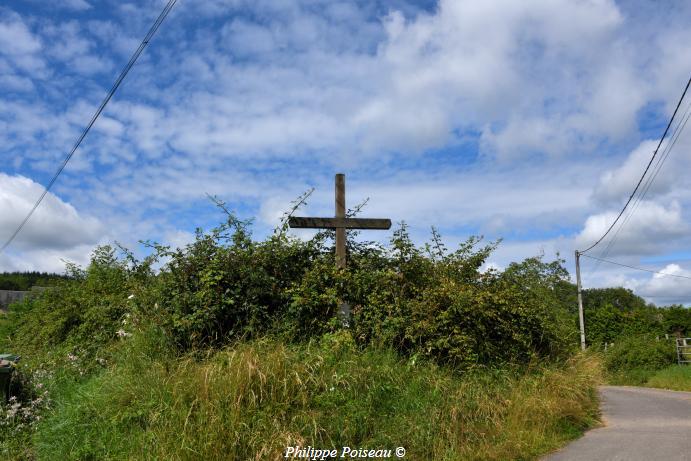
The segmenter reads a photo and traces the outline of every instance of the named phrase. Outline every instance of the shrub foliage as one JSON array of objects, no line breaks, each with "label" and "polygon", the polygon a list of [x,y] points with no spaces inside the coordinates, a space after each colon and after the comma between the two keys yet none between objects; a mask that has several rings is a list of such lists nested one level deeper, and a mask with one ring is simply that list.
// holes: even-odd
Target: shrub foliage
[{"label": "shrub foliage", "polygon": [[[9,336],[16,340],[12,346],[36,351],[48,345],[96,359],[106,345],[121,338],[134,323],[146,319],[165,329],[180,351],[222,346],[236,340],[272,334],[299,342],[342,328],[336,314],[340,302],[347,302],[352,310],[351,332],[360,348],[373,343],[392,347],[401,354],[426,356],[461,369],[479,364],[526,363],[534,357],[553,357],[566,352],[576,337],[568,312],[560,305],[557,287],[569,276],[558,261],[547,263],[536,257],[511,265],[504,271],[482,267],[498,243],[481,244],[481,238],[471,238],[452,251],[447,250],[437,232],[433,231],[431,242],[419,248],[413,243],[404,224],[394,231],[389,245],[349,241],[347,269],[336,269],[328,231],[306,241],[291,237],[281,228],[262,242],[251,239],[250,224],[229,213],[227,222],[207,233],[198,230],[195,241],[178,250],[151,243],[152,255],[139,262],[126,250],[120,259],[110,247],[97,248],[88,269],[69,268],[71,278],[41,297],[26,301],[17,307]],[[151,267],[158,261],[165,262],[156,274]]]}]

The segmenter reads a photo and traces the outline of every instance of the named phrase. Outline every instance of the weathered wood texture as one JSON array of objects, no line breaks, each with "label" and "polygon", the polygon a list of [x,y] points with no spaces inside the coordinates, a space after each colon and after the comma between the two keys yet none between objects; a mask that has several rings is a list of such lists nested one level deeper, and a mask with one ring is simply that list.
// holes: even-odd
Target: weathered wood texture
[{"label": "weathered wood texture", "polygon": [[368,218],[340,218],[312,217],[290,217],[289,222],[290,228],[331,228],[383,230],[390,229],[392,224],[390,219]]},{"label": "weathered wood texture", "polygon": [[[288,223],[291,228],[331,228],[336,230],[335,247],[336,264],[338,268],[344,269],[346,265],[346,229],[360,229],[383,230],[390,229],[391,225],[391,219],[355,218],[346,218],[345,174],[336,174],[335,179],[335,218],[307,217],[290,217]],[[347,302],[340,302],[338,315],[346,327],[350,324],[350,308]]]},{"label": "weathered wood texture", "polygon": [[[346,214],[345,178],[345,174],[336,174],[335,181],[335,215],[336,219],[345,219]],[[346,233],[344,227],[336,226],[335,251],[336,263],[339,268],[346,268]]]}]

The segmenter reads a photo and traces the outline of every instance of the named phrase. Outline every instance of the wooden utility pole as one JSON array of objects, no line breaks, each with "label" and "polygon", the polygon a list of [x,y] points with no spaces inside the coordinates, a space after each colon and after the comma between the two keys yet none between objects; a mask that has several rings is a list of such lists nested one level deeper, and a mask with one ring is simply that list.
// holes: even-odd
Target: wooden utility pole
[{"label": "wooden utility pole", "polygon": [[[391,229],[391,219],[357,218],[346,218],[345,174],[336,174],[335,179],[335,218],[305,217],[289,217],[289,226],[292,228],[315,228],[320,229],[327,228],[331,228],[335,229],[336,236],[335,241],[335,256],[337,268],[345,269],[346,265],[346,229],[383,230]],[[347,303],[341,302],[339,308],[339,313],[345,324],[348,324],[350,319],[350,310]]]},{"label": "wooden utility pole", "polygon": [[578,306],[579,318],[580,336],[581,348],[584,352],[586,348],[586,343],[584,321],[584,315],[582,299],[581,287],[580,264],[580,254],[577,249],[575,252],[576,275],[577,281],[577,290]]}]

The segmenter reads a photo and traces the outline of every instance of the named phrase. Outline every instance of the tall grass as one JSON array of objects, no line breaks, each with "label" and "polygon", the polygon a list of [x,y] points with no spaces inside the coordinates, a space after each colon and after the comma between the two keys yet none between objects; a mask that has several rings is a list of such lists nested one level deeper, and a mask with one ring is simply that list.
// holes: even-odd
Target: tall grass
[{"label": "tall grass", "polygon": [[592,357],[577,356],[560,366],[535,366],[527,370],[477,370],[459,375],[426,361],[402,358],[390,350],[372,348],[357,350],[351,337],[343,332],[303,345],[289,345],[269,338],[240,344],[213,353],[175,358],[168,350],[162,335],[135,335],[120,352],[116,365],[87,381],[63,387],[59,405],[38,427],[34,439],[37,459],[120,459],[213,460],[282,459],[287,446],[393,448],[404,446],[409,460],[528,459],[551,450],[576,435],[595,420],[597,408],[595,386],[600,378],[599,362]]},{"label": "tall grass", "polygon": [[649,378],[646,383],[646,386],[681,391],[691,391],[691,366],[687,365],[674,365],[658,371]]}]

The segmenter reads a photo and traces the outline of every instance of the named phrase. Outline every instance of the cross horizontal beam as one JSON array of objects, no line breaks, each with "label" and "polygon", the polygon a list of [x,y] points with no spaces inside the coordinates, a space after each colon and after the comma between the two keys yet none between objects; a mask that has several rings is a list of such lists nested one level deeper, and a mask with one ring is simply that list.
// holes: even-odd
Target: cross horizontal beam
[{"label": "cross horizontal beam", "polygon": [[391,228],[391,219],[365,218],[331,218],[309,217],[289,217],[289,226],[292,228],[325,228],[364,229],[377,229],[386,230]]}]

